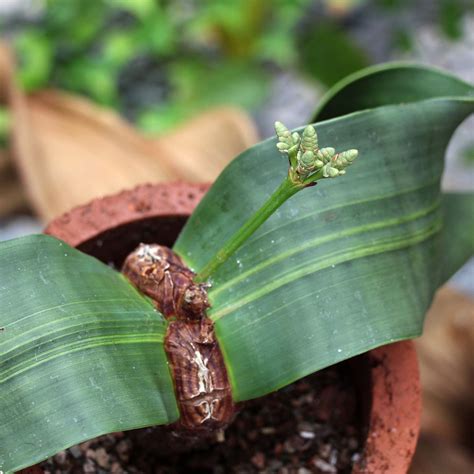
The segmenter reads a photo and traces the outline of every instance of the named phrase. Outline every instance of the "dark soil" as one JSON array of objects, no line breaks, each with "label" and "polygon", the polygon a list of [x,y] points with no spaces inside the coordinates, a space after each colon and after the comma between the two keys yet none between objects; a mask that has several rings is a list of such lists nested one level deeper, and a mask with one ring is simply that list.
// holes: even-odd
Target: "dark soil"
[{"label": "dark soil", "polygon": [[141,473],[172,474],[185,473],[242,474],[265,473],[285,474],[332,473],[346,474],[351,472],[353,463],[359,459],[363,431],[360,427],[357,397],[346,366],[338,365],[309,376],[271,395],[245,404],[233,424],[223,433],[217,434],[214,438],[184,452],[182,447],[188,443],[175,440],[176,453],[163,443],[163,428],[158,428],[111,434],[81,444],[58,454],[41,465],[47,473]]}]

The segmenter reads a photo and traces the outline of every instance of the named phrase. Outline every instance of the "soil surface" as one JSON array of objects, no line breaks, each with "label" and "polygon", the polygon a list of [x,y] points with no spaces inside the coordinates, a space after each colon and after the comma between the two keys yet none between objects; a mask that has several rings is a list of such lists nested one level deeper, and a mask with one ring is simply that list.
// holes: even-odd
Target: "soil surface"
[{"label": "soil surface", "polygon": [[360,416],[356,393],[346,365],[340,364],[307,377],[271,395],[245,404],[231,426],[211,439],[190,447],[192,443],[171,439],[170,433],[163,433],[163,427],[108,435],[81,444],[59,454],[41,464],[46,473],[151,473],[162,474],[201,473],[224,474],[228,473],[243,474],[264,473],[287,474],[330,473],[346,474],[351,472],[353,463],[359,459],[363,434],[359,420]]}]

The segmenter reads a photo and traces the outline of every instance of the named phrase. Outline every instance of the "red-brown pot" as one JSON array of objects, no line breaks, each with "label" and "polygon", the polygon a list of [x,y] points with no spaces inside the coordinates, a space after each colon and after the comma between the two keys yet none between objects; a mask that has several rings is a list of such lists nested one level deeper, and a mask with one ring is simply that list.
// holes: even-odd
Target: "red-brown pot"
[{"label": "red-brown pot", "polygon": [[[107,263],[112,262],[119,267],[126,256],[141,242],[154,242],[171,246],[188,217],[208,189],[207,185],[175,183],[171,184],[143,185],[132,190],[93,201],[86,205],[78,207],[51,222],[45,232]],[[353,474],[406,474],[413,456],[419,432],[421,407],[421,393],[417,358],[413,343],[409,340],[384,346],[369,352],[367,356],[352,359],[361,401],[365,404],[365,423],[368,429],[362,458],[353,469]]]}]

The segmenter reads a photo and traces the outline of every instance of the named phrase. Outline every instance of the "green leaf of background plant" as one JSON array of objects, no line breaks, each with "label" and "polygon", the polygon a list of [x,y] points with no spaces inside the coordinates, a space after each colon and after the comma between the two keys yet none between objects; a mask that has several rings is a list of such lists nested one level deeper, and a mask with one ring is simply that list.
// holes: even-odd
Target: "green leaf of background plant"
[{"label": "green leaf of background plant", "polygon": [[[461,97],[428,100],[367,110],[317,124],[320,145],[339,149],[358,148],[360,156],[344,178],[321,181],[318,186],[301,192],[286,203],[215,273],[209,294],[212,305],[209,314],[214,321],[236,399],[240,401],[263,395],[324,367],[381,345],[420,334],[424,315],[441,280],[442,248],[441,232],[443,225],[440,186],[445,148],[457,125],[474,110],[474,98]],[[224,171],[193,214],[174,247],[196,272],[280,183],[288,166],[275,149],[275,140],[268,140],[243,153]]]},{"label": "green leaf of background plant", "polygon": [[52,67],[53,47],[51,43],[41,31],[35,30],[31,30],[25,32],[15,40],[15,47],[16,51],[19,56],[20,68],[17,73],[17,77],[25,91],[30,91],[38,89],[44,86],[48,81]]},{"label": "green leaf of background plant", "polygon": [[79,60],[59,70],[57,74],[66,88],[67,89],[80,92],[85,94],[104,106],[116,107],[118,103],[118,87],[117,85],[118,71],[116,67],[110,64],[91,58],[86,58],[83,60]]},{"label": "green leaf of background plant", "polygon": [[176,421],[178,416],[173,387],[163,347],[165,324],[163,317],[119,274],[100,262],[49,236],[32,236],[0,243],[0,413],[0,470],[7,471],[29,466],[74,444],[105,433]]},{"label": "green leaf of background plant", "polygon": [[120,8],[134,15],[143,20],[145,20],[148,16],[153,14],[157,8],[157,3],[153,0],[106,0],[106,3],[115,8]]},{"label": "green leaf of background plant", "polygon": [[444,34],[451,40],[458,40],[462,37],[463,31],[462,22],[464,13],[468,13],[467,8],[473,9],[472,3],[468,2],[466,4],[461,0],[441,0],[441,4],[439,10],[439,18],[440,26]]},{"label": "green leaf of background plant", "polygon": [[327,86],[331,86],[346,76],[356,71],[369,65],[369,61],[363,50],[354,43],[342,29],[333,24],[326,23],[316,25],[308,29],[307,33],[302,37],[299,47],[301,69],[311,76]]},{"label": "green leaf of background plant", "polygon": [[211,107],[221,104],[233,105],[245,108],[255,108],[263,101],[266,95],[266,82],[268,78],[264,72],[250,65],[237,61],[222,62],[218,65],[214,64],[203,65],[195,61],[181,61],[170,68],[170,77],[173,88],[173,98],[163,104],[152,106],[140,112],[138,116],[138,125],[140,129],[148,133],[161,133],[198,113]]}]

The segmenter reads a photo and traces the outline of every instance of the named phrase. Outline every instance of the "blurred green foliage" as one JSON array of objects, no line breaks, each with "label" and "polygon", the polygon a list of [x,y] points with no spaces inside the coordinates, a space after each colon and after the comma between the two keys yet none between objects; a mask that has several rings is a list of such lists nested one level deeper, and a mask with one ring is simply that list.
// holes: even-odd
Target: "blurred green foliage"
[{"label": "blurred green foliage", "polygon": [[[101,104],[127,111],[144,130],[162,131],[208,106],[225,102],[249,108],[255,107],[265,99],[273,68],[288,68],[298,63],[295,29],[310,2],[309,0],[229,0],[225,2],[218,0],[193,1],[119,0],[47,0],[44,14],[37,24],[28,27],[17,36],[15,43],[20,61],[19,79],[26,90],[31,91],[52,85],[87,95]],[[149,92],[138,101],[126,97],[131,87],[138,88],[148,81],[148,74],[161,77],[157,85],[150,85]]]},{"label": "blurred green foliage", "polygon": [[[394,14],[402,8],[415,8],[411,0],[118,0],[44,0],[45,7],[39,19],[24,25],[14,39],[20,65],[18,76],[23,87],[28,91],[54,86],[85,95],[103,105],[118,109],[145,131],[158,132],[166,130],[207,107],[224,103],[255,110],[267,98],[272,75],[281,70],[298,69],[327,86],[369,64],[367,56],[346,32],[345,17],[374,6]],[[441,29],[451,38],[459,36],[462,13],[466,0],[438,0]],[[394,33],[393,44],[400,50],[409,50],[411,46],[410,32],[400,28]]]},{"label": "blurred green foliage", "polygon": [[[461,24],[463,13],[463,2],[460,0],[441,0],[440,21],[441,27],[446,36],[452,39],[456,39],[460,38],[462,33]],[[474,1],[470,6],[472,10],[474,6]]]},{"label": "blurred green foliage", "polygon": [[[431,8],[437,12],[437,21],[440,31],[448,38],[452,40],[456,40],[460,38],[462,34],[462,21],[463,17],[466,13],[474,11],[474,0],[433,0],[431,5],[425,3],[425,8]],[[373,0],[374,4],[388,11],[395,13],[404,9],[415,9],[419,7],[420,3],[412,0]],[[408,26],[404,29],[401,28],[396,31],[394,40],[396,45],[400,50],[405,51],[410,49],[412,45],[411,33]]]},{"label": "blurred green foliage", "polygon": [[303,37],[302,43],[306,45],[300,49],[302,57],[301,63],[305,71],[309,73],[311,76],[319,78],[321,82],[329,87],[341,79],[353,72],[363,68],[370,64],[368,57],[364,54],[362,50],[351,41],[342,29],[333,24],[327,23],[319,25]]},{"label": "blurred green foliage", "polygon": [[467,146],[463,149],[461,153],[464,163],[465,164],[470,166],[474,166],[474,144],[472,144]]},{"label": "blurred green foliage", "polygon": [[[163,131],[207,107],[224,103],[254,109],[266,99],[271,77],[278,70],[296,68],[301,64],[316,60],[300,54],[298,27],[313,2],[308,0],[205,0],[198,2],[191,0],[46,0],[44,12],[38,22],[25,28],[17,37],[15,43],[20,62],[19,78],[26,91],[32,91],[51,85],[86,95],[101,104],[119,109],[146,131]],[[346,55],[343,49],[351,43],[339,32],[335,53],[340,55],[341,72],[331,76],[315,67],[304,69],[328,84],[366,64],[350,58],[356,47],[351,47]],[[323,32],[317,37],[331,44],[335,41]],[[324,55],[324,46],[318,45],[318,51]]]},{"label": "blurred green foliage", "polygon": [[6,148],[8,144],[8,140],[10,129],[11,123],[11,119],[10,114],[7,108],[3,106],[0,106],[0,149]]}]

